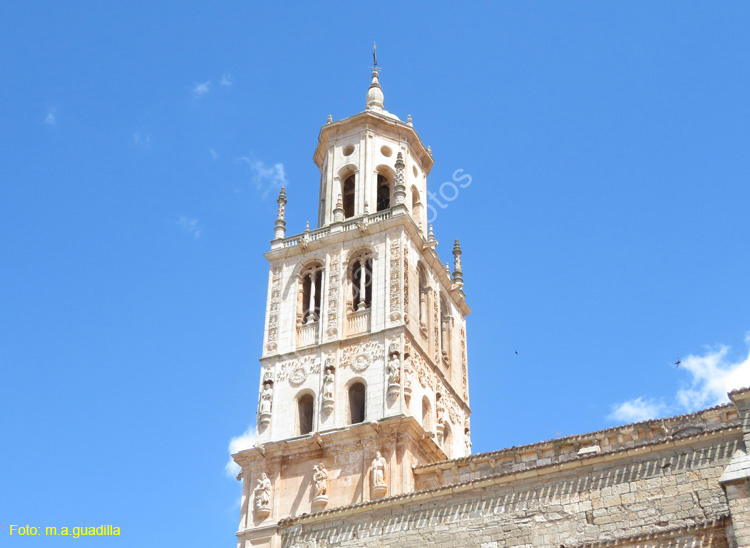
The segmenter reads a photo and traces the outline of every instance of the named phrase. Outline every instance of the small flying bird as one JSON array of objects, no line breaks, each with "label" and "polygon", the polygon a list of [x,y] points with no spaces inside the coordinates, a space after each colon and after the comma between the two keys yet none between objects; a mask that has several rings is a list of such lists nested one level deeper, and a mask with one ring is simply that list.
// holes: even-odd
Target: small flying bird
[{"label": "small flying bird", "polygon": [[680,362],[682,361],[678,358],[676,362],[675,363],[676,368],[680,366],[682,362]]},{"label": "small flying bird", "polygon": [[515,354],[515,355],[519,355],[519,353],[516,349]]}]

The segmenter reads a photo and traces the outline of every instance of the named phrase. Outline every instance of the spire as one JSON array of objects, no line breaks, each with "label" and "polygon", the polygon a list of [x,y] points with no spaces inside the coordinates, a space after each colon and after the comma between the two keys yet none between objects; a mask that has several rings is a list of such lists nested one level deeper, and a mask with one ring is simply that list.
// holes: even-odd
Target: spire
[{"label": "spire", "polygon": [[405,166],[403,158],[402,152],[398,152],[395,164],[396,172],[396,176],[394,188],[394,197],[395,205],[400,205],[404,204],[406,196],[406,191],[404,170]]},{"label": "spire", "polygon": [[378,71],[374,70],[372,73],[372,80],[366,96],[366,110],[375,110],[379,111],[383,110],[384,95],[378,79]]},{"label": "spire", "polygon": [[341,223],[344,219],[344,212],[342,198],[341,194],[339,194],[337,200],[334,210],[334,223]]},{"label": "spire", "polygon": [[277,218],[275,222],[274,235],[274,239],[283,239],[285,235],[285,207],[287,203],[285,188],[282,187],[277,201],[278,205],[277,214]]},{"label": "spire", "polygon": [[453,279],[456,284],[463,286],[462,268],[461,259],[462,252],[460,246],[459,240],[457,238],[454,243],[454,247],[452,253],[454,256],[454,266]]}]

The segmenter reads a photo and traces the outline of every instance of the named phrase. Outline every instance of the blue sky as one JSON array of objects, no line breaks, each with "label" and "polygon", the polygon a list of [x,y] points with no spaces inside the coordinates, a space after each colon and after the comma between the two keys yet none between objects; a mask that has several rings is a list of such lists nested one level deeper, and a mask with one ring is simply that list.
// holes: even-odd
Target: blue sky
[{"label": "blue sky", "polygon": [[[0,514],[6,525],[118,525],[124,535],[89,540],[101,546],[233,546],[241,487],[225,473],[229,441],[254,423],[267,275],[266,251],[272,236],[278,186],[288,186],[288,234],[299,233],[316,214],[318,173],[311,159],[320,127],[330,113],[336,120],[363,110],[373,41],[377,41],[386,108],[405,120],[407,113],[437,162],[427,183],[434,192],[460,168],[473,179],[434,219],[438,250],[447,261],[454,237],[462,239],[465,288],[472,311],[468,331],[474,450],[486,451],[714,405],[731,386],[750,385],[748,258],[750,44],[748,4],[677,2],[643,4],[578,2],[450,3],[308,3],[286,7],[246,2],[24,2],[4,3],[0,18],[0,340],[2,441]],[[11,546],[69,546],[74,539],[12,537]]]}]

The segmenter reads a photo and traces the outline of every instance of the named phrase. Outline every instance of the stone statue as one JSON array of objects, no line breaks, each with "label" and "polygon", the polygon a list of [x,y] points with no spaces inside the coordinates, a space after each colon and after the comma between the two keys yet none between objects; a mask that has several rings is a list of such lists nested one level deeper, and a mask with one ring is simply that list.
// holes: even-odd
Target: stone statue
[{"label": "stone statue", "polygon": [[389,374],[389,385],[395,385],[400,383],[400,363],[398,354],[392,354],[390,359],[388,368]]},{"label": "stone statue", "polygon": [[266,383],[264,387],[263,391],[261,395],[260,408],[260,415],[270,415],[271,411],[271,407],[273,394],[273,389],[270,383]]},{"label": "stone statue", "polygon": [[327,369],[323,381],[323,400],[334,400],[334,375],[332,369]]},{"label": "stone statue", "polygon": [[314,471],[313,476],[315,491],[315,498],[322,497],[327,495],[327,484],[328,474],[326,469],[323,463],[317,464],[319,465],[314,465]]},{"label": "stone statue", "polygon": [[258,480],[256,488],[255,501],[257,509],[265,509],[270,507],[270,499],[272,488],[271,482],[264,471]]},{"label": "stone statue", "polygon": [[465,442],[466,450],[467,454],[471,454],[471,450],[472,444],[470,437],[470,431],[467,427],[465,430]]},{"label": "stone statue", "polygon": [[387,485],[386,484],[385,479],[385,472],[386,462],[385,458],[381,454],[379,450],[373,460],[371,466],[372,484],[373,488]]}]

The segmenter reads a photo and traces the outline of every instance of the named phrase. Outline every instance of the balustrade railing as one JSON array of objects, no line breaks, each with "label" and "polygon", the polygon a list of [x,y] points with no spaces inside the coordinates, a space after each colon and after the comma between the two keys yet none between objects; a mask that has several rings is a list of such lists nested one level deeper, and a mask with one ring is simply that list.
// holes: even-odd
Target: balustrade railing
[{"label": "balustrade railing", "polygon": [[312,345],[317,343],[318,323],[317,321],[311,323],[300,325],[297,329],[297,346],[302,347]]},{"label": "balustrade railing", "polygon": [[370,330],[370,309],[364,309],[366,310],[357,311],[350,313],[347,319],[347,331],[348,335],[354,335],[369,332]]}]

